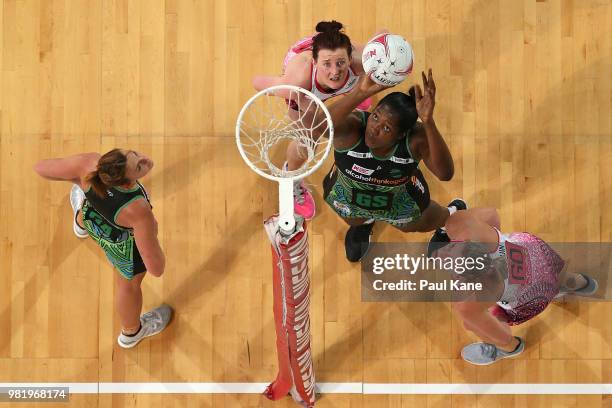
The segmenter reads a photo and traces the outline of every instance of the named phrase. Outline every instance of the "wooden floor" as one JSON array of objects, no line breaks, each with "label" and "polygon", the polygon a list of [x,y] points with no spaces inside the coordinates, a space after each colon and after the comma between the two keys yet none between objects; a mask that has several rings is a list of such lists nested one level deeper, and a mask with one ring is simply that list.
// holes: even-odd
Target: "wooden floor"
[{"label": "wooden floor", "polygon": [[[276,375],[270,252],[261,221],[276,210],[276,185],[253,174],[241,160],[234,143],[233,126],[241,104],[254,93],[249,80],[256,73],[279,73],[283,55],[291,42],[312,32],[317,21],[334,18],[344,23],[353,41],[362,43],[381,26],[407,37],[415,51],[415,73],[432,66],[438,89],[435,117],[456,161],[453,181],[440,184],[427,174],[434,199],[442,203],[461,195],[471,204],[499,207],[504,231],[527,230],[551,241],[612,242],[612,3],[608,0],[453,0],[449,1],[289,0],[219,1],[3,0],[0,9],[0,382],[266,382]],[[528,341],[522,357],[487,367],[469,366],[458,357],[461,347],[473,339],[452,315],[448,303],[361,303],[359,267],[344,260],[344,225],[321,200],[321,180],[330,163],[312,177],[319,214],[311,224],[312,334],[317,381],[325,382],[434,383],[612,383],[612,302],[553,304],[542,316],[515,330]],[[72,233],[68,183],[43,182],[31,169],[36,160],[86,151],[106,151],[116,146],[144,151],[157,163],[151,175],[142,180],[151,193],[168,267],[162,280],[148,277],[143,282],[146,309],[166,301],[176,309],[176,319],[163,334],[126,351],[115,344],[119,328],[113,302],[113,272],[94,242],[77,240]],[[390,396],[324,395],[317,407],[461,407],[612,406],[611,396]],[[290,399],[274,404],[257,395],[76,395],[71,407],[294,406]],[[427,234],[403,234],[379,224],[373,237],[380,242],[425,241]]]}]

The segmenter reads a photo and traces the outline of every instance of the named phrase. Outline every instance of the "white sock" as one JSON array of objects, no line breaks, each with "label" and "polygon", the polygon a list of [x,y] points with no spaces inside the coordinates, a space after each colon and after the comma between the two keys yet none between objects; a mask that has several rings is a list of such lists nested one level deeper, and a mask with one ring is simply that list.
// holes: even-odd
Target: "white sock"
[{"label": "white sock", "polygon": [[449,212],[449,215],[453,215],[457,210],[458,209],[454,206],[451,206],[447,207],[447,208]]}]

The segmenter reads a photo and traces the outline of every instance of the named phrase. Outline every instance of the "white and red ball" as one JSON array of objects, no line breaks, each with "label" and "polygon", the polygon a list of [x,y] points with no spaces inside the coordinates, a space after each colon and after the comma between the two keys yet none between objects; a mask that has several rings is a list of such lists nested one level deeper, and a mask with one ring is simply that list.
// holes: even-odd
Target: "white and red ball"
[{"label": "white and red ball", "polygon": [[411,73],[413,65],[413,51],[411,46],[402,36],[388,33],[384,33],[376,36],[368,42],[364,48],[362,56],[362,62],[364,70],[371,77],[373,81],[381,85],[392,86],[399,84]]}]

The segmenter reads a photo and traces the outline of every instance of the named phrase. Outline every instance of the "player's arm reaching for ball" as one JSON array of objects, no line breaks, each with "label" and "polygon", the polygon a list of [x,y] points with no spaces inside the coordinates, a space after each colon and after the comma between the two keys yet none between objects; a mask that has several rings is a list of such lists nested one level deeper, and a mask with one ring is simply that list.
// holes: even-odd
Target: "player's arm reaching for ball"
[{"label": "player's arm reaching for ball", "polygon": [[[368,75],[362,75],[357,85],[352,91],[347,94],[328,108],[334,128],[333,144],[335,149],[344,149],[353,146],[360,136],[360,131],[361,119],[358,113],[352,113],[355,108],[365,99],[389,87],[375,83]],[[304,163],[306,155],[300,151],[297,143],[293,140],[287,150],[287,160],[289,169],[297,169]],[[317,110],[314,117],[307,114],[303,116],[302,121],[305,124],[314,124],[313,136],[317,139],[322,136],[326,136],[325,127],[316,125],[325,120],[325,116],[322,110]]]},{"label": "player's arm reaching for ball", "polygon": [[436,125],[433,116],[435,101],[436,88],[430,67],[427,77],[422,71],[423,89],[418,85],[415,85],[415,91],[416,107],[421,123],[413,132],[413,137],[419,137],[423,140],[418,144],[417,153],[424,162],[429,170],[439,179],[443,181],[447,181],[451,180],[454,174],[454,165],[451,153]]}]

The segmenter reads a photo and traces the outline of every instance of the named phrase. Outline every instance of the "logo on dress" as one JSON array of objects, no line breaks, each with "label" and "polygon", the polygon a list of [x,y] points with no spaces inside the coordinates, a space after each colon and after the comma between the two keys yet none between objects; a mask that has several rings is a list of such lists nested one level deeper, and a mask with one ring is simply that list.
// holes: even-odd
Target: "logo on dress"
[{"label": "logo on dress", "polygon": [[416,176],[412,176],[411,179],[412,182],[414,186],[420,190],[423,195],[425,193],[425,189],[423,185],[420,181]]},{"label": "logo on dress", "polygon": [[362,167],[356,164],[353,164],[352,169],[354,171],[361,174],[368,175],[368,176],[372,174],[375,170],[370,169]]}]

